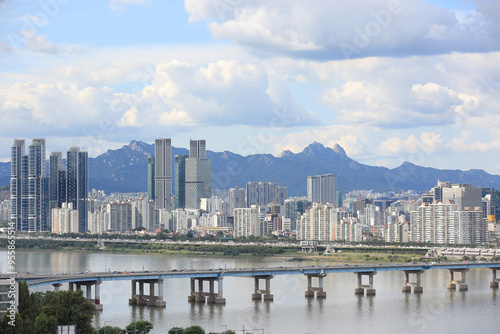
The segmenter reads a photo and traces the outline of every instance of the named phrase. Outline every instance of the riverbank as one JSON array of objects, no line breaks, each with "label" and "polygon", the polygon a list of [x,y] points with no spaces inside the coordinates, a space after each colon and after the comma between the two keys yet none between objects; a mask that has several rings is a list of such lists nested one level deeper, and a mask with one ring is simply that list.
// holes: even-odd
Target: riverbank
[{"label": "riverbank", "polygon": [[[367,247],[363,248],[355,247],[343,247],[330,254],[316,253],[304,253],[300,247],[244,244],[210,244],[188,243],[128,242],[106,242],[103,246],[92,241],[68,239],[58,240],[40,238],[16,239],[16,249],[35,250],[39,249],[48,250],[76,251],[98,253],[163,255],[170,256],[197,256],[223,258],[257,258],[266,261],[272,261],[276,259],[280,261],[318,261],[336,263],[398,263],[419,261],[427,250],[419,248],[403,248]],[[7,239],[0,239],[0,247],[7,247]]]}]

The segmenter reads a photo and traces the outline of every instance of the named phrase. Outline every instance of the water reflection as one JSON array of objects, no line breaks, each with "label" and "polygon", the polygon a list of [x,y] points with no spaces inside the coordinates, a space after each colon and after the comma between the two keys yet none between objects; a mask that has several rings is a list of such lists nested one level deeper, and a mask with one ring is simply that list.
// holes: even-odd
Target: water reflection
[{"label": "water reflection", "polygon": [[[467,279],[469,291],[448,291],[445,286],[449,281],[448,273],[443,270],[428,270],[422,277],[423,294],[402,293],[403,277],[400,272],[381,272],[374,279],[377,296],[356,296],[353,291],[357,285],[357,275],[345,274],[329,274],[324,280],[324,289],[327,293],[327,299],[305,298],[303,293],[307,288],[307,278],[302,275],[277,275],[271,281],[271,292],[274,296],[274,301],[252,301],[251,296],[254,290],[254,279],[228,277],[224,278],[224,295],[227,305],[190,303],[186,300],[190,290],[190,279],[164,279],[164,292],[165,308],[127,305],[131,294],[131,281],[103,282],[101,286],[101,302],[105,309],[94,317],[94,322],[101,327],[105,325],[124,327],[133,321],[148,320],[156,326],[152,333],[164,333],[174,326],[185,327],[198,324],[208,332],[219,332],[225,329],[259,328],[268,333],[331,333],[333,328],[339,332],[379,333],[406,332],[410,333],[433,332],[495,332],[500,325],[500,320],[496,315],[498,309],[497,290],[488,288],[491,281],[491,269],[472,269]],[[19,251],[16,257],[19,272],[65,272],[143,270],[198,269],[276,266],[280,265],[291,266],[282,260],[234,259],[174,256],[129,255],[100,253],[96,254],[72,252]],[[33,289],[35,291],[52,290],[52,286]],[[7,253],[0,250],[0,257],[5,258]],[[67,289],[69,284],[64,284],[60,289]],[[314,263],[299,263],[306,266]],[[6,266],[2,260],[3,271]]]}]

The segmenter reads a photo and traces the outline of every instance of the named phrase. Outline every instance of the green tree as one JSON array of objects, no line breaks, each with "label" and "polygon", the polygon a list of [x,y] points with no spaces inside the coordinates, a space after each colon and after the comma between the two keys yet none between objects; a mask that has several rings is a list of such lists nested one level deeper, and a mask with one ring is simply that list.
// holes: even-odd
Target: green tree
[{"label": "green tree", "polygon": [[168,334],[182,334],[184,333],[184,329],[180,327],[175,327],[171,328],[168,332]]},{"label": "green tree", "polygon": [[60,324],[66,324],[75,323],[77,326],[77,334],[88,334],[93,333],[93,328],[91,324],[92,319],[95,310],[95,306],[87,301],[83,296],[83,292],[79,290],[77,291],[63,291],[55,292],[49,291],[45,293],[42,304],[42,311],[49,316],[54,316]]},{"label": "green tree", "polygon": [[6,313],[3,318],[0,321],[0,333],[3,334],[18,334],[31,333],[29,332],[24,330],[24,323],[22,318],[20,314],[16,312],[15,316],[15,320],[14,322],[15,326],[10,325],[11,319],[7,317]]},{"label": "green tree", "polygon": [[205,334],[205,331],[199,326],[192,326],[187,328],[181,333],[186,334]]},{"label": "green tree", "polygon": [[124,334],[125,332],[124,330],[118,327],[114,326],[103,326],[105,327],[101,327],[97,333],[100,334]]},{"label": "green tree", "polygon": [[45,313],[41,313],[37,318],[36,316],[34,327],[34,333],[41,334],[57,334],[58,330],[58,328],[57,319],[53,316],[48,317]]},{"label": "green tree", "polygon": [[148,321],[136,321],[138,322],[133,322],[126,327],[126,331],[138,331],[133,334],[137,333],[142,334],[148,334],[153,328],[153,324]]}]

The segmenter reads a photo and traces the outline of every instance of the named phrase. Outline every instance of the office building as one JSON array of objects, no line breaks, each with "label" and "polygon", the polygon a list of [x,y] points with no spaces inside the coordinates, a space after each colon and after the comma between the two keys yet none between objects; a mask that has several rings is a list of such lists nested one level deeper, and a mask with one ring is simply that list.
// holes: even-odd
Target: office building
[{"label": "office building", "polygon": [[189,158],[202,159],[206,159],[206,141],[204,140],[190,140],[190,143]]},{"label": "office building", "polygon": [[453,184],[450,186],[442,188],[442,202],[445,203],[449,201],[458,205],[458,210],[463,210],[466,208],[473,208],[482,206],[482,188],[478,187],[474,187],[468,184]]},{"label": "office building", "polygon": [[212,176],[211,159],[206,159],[206,145],[205,140],[190,140],[190,147],[189,158],[185,158],[185,200],[184,207],[190,209],[200,209],[201,198],[211,198]]},{"label": "office building", "polygon": [[306,198],[287,198],[284,203],[285,207],[285,218],[290,218],[290,230],[297,230],[297,221],[311,204]]},{"label": "office building", "polygon": [[[65,191],[65,186],[64,188],[60,186],[60,183],[65,181],[61,180],[61,172],[63,171],[62,152],[52,152],[49,157],[49,213],[52,214],[52,209],[56,208],[60,208],[63,202],[62,200],[65,195],[61,197],[61,192]],[[52,217],[49,217],[49,221],[52,221]],[[66,200],[64,197],[64,203]]]},{"label": "office building", "polygon": [[332,174],[325,174],[323,175],[308,176],[307,181],[307,199],[311,202],[318,202],[323,204],[330,203],[336,205],[336,176]]},{"label": "office building", "polygon": [[185,191],[186,183],[185,185],[186,169],[186,159],[190,156],[182,155],[176,155],[175,158],[175,203],[174,208],[185,208],[185,203],[186,195]]},{"label": "office building", "polygon": [[155,208],[158,209],[172,210],[172,155],[171,138],[159,138],[155,140],[154,178],[155,200]]},{"label": "office building", "polygon": [[154,201],[155,197],[155,181],[154,176],[155,176],[154,172],[155,168],[155,157],[153,156],[148,156],[147,174],[148,194],[148,199]]},{"label": "office building", "polygon": [[70,147],[67,153],[66,191],[66,198],[67,202],[73,203],[73,208],[78,211],[79,219],[79,233],[85,233],[88,229],[88,211],[87,207],[88,197],[88,152],[82,151],[77,147]]}]

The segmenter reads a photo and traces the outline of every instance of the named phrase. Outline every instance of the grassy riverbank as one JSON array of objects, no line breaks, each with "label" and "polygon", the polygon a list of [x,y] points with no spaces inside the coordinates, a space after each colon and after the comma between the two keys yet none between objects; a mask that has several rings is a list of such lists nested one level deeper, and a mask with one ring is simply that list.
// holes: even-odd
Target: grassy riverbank
[{"label": "grassy riverbank", "polygon": [[[326,255],[322,254],[323,248],[320,249],[321,253],[304,253],[299,246],[295,247],[272,246],[266,245],[205,244],[187,243],[160,243],[152,242],[148,243],[120,242],[106,242],[104,248],[99,247],[95,241],[76,240],[72,239],[60,240],[34,238],[30,239],[16,239],[16,249],[36,250],[40,249],[47,250],[80,251],[97,253],[101,252],[123,254],[179,255],[189,256],[234,257],[271,258],[278,258],[282,261],[326,261],[334,263],[399,263],[417,261],[426,253],[426,249],[416,248],[390,248],[373,246],[361,248],[357,247],[348,247],[340,248],[337,252]],[[7,239],[0,239],[0,247],[7,247]]]}]

